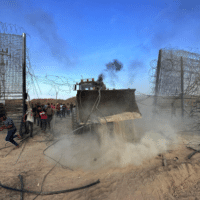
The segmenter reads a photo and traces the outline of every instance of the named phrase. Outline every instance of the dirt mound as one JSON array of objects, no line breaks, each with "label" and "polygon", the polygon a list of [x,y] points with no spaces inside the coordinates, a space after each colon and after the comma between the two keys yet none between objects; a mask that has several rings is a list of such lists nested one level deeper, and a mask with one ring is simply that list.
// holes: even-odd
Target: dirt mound
[{"label": "dirt mound", "polygon": [[134,112],[125,112],[121,114],[118,114],[110,116],[104,117],[99,119],[101,123],[112,122],[116,122],[128,120],[141,118],[142,117],[141,114]]}]

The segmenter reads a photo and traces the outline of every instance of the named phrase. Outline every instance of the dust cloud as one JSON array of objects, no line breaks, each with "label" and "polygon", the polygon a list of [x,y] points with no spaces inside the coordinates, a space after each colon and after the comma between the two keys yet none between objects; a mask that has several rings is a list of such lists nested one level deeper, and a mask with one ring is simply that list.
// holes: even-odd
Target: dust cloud
[{"label": "dust cloud", "polygon": [[170,122],[170,117],[160,115],[155,119],[153,116],[152,111],[153,110],[138,106],[142,115],[142,119],[129,120],[115,123],[114,126],[113,133],[109,132],[108,126],[104,125],[100,126],[96,132],[86,132],[80,135],[73,134],[70,130],[66,130],[67,132],[61,139],[60,141],[48,150],[47,154],[55,159],[60,157],[62,153],[62,157],[60,163],[72,169],[93,170],[103,169],[117,167],[124,167],[131,164],[134,165],[141,165],[145,161],[154,157],[161,153],[163,153],[176,147],[179,142],[176,134],[177,130],[173,125],[172,120]]}]

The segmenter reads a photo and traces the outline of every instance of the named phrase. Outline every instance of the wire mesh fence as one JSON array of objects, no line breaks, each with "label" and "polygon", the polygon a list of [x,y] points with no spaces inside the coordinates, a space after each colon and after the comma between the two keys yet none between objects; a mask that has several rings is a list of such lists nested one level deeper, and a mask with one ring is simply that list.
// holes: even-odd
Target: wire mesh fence
[{"label": "wire mesh fence", "polygon": [[168,96],[179,96],[182,92],[181,85],[182,85],[181,81],[183,78],[183,87],[184,95],[199,95],[200,92],[199,87],[200,64],[200,54],[190,52],[181,50],[167,49],[162,49],[159,51],[159,55],[156,67],[155,62],[151,66],[151,73],[152,81],[154,88],[153,93],[157,93],[157,95]]},{"label": "wire mesh fence", "polygon": [[0,22],[0,99],[5,106],[6,115],[12,118],[18,130],[20,130],[22,116],[23,114],[23,102],[24,98],[23,91],[23,59],[24,45],[23,47],[24,41],[23,36],[21,31],[21,36],[19,33],[22,29],[14,25],[7,24]]},{"label": "wire mesh fence", "polygon": [[154,96],[154,112],[157,113],[158,108],[162,108],[161,110],[165,109],[167,106],[170,113],[178,113],[178,115],[193,117],[200,117],[200,113],[198,107],[198,102],[200,99],[200,54],[195,53],[187,51],[176,49],[161,49],[159,51],[158,60],[154,60],[150,63],[151,67],[149,73],[150,77],[150,81],[152,84],[152,93]]},{"label": "wire mesh fence", "polygon": [[23,40],[22,36],[19,35],[5,34],[0,33],[0,58],[1,56],[0,63],[0,75],[1,73],[0,80],[0,98],[3,99],[21,99],[23,94],[22,87],[22,48]]}]

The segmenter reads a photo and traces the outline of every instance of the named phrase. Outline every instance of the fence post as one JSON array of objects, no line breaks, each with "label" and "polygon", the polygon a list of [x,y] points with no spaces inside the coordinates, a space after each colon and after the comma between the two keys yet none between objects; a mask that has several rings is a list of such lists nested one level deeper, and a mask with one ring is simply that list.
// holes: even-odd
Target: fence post
[{"label": "fence post", "polygon": [[181,105],[182,115],[182,119],[184,116],[184,76],[183,63],[183,59],[181,56]]},{"label": "fence post", "polygon": [[23,83],[22,85],[23,89],[22,87],[23,95],[23,117],[25,113],[26,94],[26,34],[24,33],[22,34],[23,40],[22,55],[22,61],[23,77]]},{"label": "fence post", "polygon": [[157,65],[156,74],[156,82],[155,89],[154,104],[154,112],[156,115],[157,103],[157,98],[159,91],[159,81],[160,75],[161,63],[162,51],[160,48],[159,52]]}]

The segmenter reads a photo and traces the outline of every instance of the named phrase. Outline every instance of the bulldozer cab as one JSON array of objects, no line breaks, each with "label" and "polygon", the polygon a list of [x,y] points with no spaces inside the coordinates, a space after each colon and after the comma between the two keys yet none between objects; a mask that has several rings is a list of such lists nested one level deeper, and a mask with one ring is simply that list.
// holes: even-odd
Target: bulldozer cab
[{"label": "bulldozer cab", "polygon": [[74,86],[74,90],[80,90],[78,91],[89,90],[99,90],[97,89],[105,90],[106,88],[105,84],[103,82],[99,81],[94,81],[94,78],[90,78],[92,79],[81,79],[81,82],[80,83],[76,83]]}]

